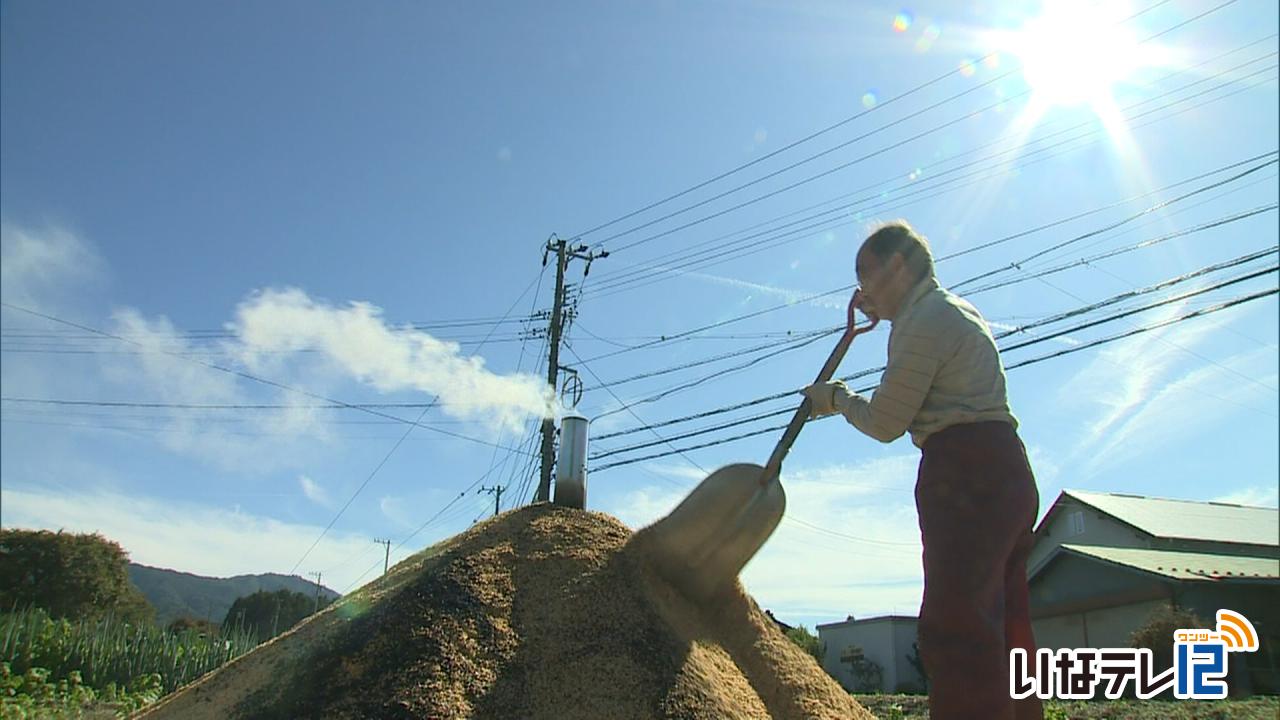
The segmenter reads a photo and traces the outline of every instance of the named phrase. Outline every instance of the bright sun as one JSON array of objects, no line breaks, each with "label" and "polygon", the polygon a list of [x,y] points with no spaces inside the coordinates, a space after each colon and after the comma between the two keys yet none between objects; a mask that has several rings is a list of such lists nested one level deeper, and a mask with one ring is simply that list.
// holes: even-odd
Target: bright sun
[{"label": "bright sun", "polygon": [[1005,46],[1023,63],[1023,74],[1034,95],[1034,102],[1047,106],[1092,105],[1096,111],[1103,105],[1112,105],[1113,86],[1127,79],[1140,64],[1139,44],[1119,23],[1123,16],[1117,17],[1114,3],[1087,3],[1080,0],[1047,1],[1041,14],[1018,31],[1006,37]]}]

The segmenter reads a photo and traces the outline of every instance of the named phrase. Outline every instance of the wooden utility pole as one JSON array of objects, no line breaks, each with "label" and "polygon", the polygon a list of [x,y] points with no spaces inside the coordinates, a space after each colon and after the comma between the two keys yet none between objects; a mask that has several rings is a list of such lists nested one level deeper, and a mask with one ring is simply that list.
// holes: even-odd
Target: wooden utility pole
[{"label": "wooden utility pole", "polygon": [[392,541],[388,539],[375,539],[374,542],[385,546],[384,569],[384,576],[389,568],[389,555],[391,543]]},{"label": "wooden utility pole", "polygon": [[316,585],[315,606],[313,612],[318,612],[320,599],[322,572],[309,573],[310,576],[314,576],[316,580]]},{"label": "wooden utility pole", "polygon": [[494,516],[500,513],[500,507],[501,497],[505,487],[499,486],[489,487],[483,486],[477,491],[481,493],[495,494]]},{"label": "wooden utility pole", "polygon": [[[567,241],[553,236],[547,243],[544,253],[544,267],[551,252],[556,256],[556,282],[548,336],[549,344],[547,381],[553,393],[558,385],[559,361],[559,347],[564,324],[565,288],[564,274],[569,260],[577,258],[586,261],[585,277],[593,260],[609,256],[607,252],[592,253],[586,245],[569,246]],[[542,422],[541,473],[535,496],[535,502],[545,502],[550,500],[550,489],[555,455],[554,450],[555,425],[553,418],[548,417]]]}]

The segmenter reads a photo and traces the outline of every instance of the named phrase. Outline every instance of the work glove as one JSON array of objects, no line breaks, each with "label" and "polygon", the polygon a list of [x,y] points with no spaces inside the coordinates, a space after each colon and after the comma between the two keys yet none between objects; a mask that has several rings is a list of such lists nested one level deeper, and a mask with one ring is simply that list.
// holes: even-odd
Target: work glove
[{"label": "work glove", "polygon": [[812,384],[801,391],[811,401],[810,420],[840,412],[850,394],[844,383],[840,381],[826,381]]}]

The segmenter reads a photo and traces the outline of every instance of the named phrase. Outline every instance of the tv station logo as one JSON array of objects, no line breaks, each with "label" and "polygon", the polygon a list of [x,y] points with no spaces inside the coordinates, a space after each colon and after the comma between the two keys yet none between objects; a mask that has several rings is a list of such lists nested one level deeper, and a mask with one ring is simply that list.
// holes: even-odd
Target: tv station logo
[{"label": "tv station logo", "polygon": [[1243,615],[1228,609],[1216,611],[1216,629],[1180,629],[1173,633],[1174,665],[1159,674],[1154,673],[1151,649],[1126,648],[1037,650],[1032,668],[1025,649],[1010,650],[1010,695],[1017,700],[1034,695],[1042,699],[1093,699],[1104,682],[1103,696],[1111,700],[1123,697],[1130,682],[1138,699],[1148,699],[1173,688],[1175,698],[1202,700],[1221,699],[1227,696],[1227,677],[1229,652],[1256,652],[1259,648],[1258,634],[1250,621]]}]

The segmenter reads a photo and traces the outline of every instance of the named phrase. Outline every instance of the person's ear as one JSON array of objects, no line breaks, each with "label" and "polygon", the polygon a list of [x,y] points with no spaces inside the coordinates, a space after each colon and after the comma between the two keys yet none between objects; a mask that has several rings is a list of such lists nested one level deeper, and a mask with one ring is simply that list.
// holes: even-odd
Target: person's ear
[{"label": "person's ear", "polygon": [[890,268],[895,277],[901,277],[907,268],[904,256],[900,253],[894,252],[890,258]]}]

